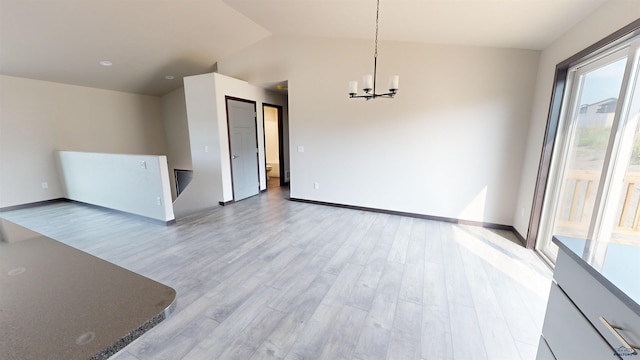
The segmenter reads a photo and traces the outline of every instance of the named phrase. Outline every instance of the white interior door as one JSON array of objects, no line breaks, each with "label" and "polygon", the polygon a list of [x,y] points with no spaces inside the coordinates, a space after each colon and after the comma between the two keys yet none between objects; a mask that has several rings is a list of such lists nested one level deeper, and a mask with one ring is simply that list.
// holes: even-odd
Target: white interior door
[{"label": "white interior door", "polygon": [[234,200],[238,201],[259,193],[258,152],[256,128],[256,103],[226,98],[228,120],[232,176]]}]

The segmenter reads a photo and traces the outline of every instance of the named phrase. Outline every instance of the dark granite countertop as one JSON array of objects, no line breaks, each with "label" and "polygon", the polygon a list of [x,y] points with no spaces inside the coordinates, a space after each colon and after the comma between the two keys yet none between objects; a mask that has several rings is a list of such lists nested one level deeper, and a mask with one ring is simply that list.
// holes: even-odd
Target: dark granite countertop
[{"label": "dark granite countertop", "polygon": [[585,269],[637,314],[640,316],[640,246],[612,243],[599,243],[597,248],[592,254],[590,240],[560,236],[554,236],[553,241],[563,251],[575,260]]},{"label": "dark granite countertop", "polygon": [[44,359],[106,359],[164,319],[175,307],[176,293],[174,289],[0,218],[0,326],[2,334],[0,338],[0,357],[7,360]]}]

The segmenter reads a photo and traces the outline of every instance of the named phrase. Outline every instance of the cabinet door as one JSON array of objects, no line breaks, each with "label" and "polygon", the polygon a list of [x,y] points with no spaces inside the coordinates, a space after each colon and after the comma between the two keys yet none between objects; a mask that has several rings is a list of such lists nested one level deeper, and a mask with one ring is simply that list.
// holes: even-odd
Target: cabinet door
[{"label": "cabinet door", "polygon": [[540,338],[536,360],[556,360],[556,359],[551,351],[543,337],[541,336]]},{"label": "cabinet door", "polygon": [[614,352],[591,325],[583,316],[557,285],[554,283],[551,288],[543,329],[543,335],[553,353],[558,360],[571,359],[619,359]]},{"label": "cabinet door", "polygon": [[[640,354],[632,356],[615,335],[604,324],[600,319],[601,315],[611,324],[622,329],[617,330],[630,344],[640,344],[640,316],[629,307],[579,264],[563,251],[560,251],[554,274],[556,281],[590,322],[608,342],[612,348],[617,349],[619,353],[624,354],[626,359],[640,359]],[[636,279],[640,287],[640,280],[629,271],[628,276],[632,279]],[[618,267],[624,269],[623,265]]]}]

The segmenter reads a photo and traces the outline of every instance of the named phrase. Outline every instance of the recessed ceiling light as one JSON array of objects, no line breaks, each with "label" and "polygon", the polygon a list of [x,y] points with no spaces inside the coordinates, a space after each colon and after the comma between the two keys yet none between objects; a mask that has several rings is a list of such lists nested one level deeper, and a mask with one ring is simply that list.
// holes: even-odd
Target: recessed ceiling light
[{"label": "recessed ceiling light", "polygon": [[110,61],[106,60],[103,60],[98,63],[102,66],[108,67],[113,65],[114,64]]},{"label": "recessed ceiling light", "polygon": [[166,75],[165,78],[167,80],[172,80],[176,78],[172,75]]}]

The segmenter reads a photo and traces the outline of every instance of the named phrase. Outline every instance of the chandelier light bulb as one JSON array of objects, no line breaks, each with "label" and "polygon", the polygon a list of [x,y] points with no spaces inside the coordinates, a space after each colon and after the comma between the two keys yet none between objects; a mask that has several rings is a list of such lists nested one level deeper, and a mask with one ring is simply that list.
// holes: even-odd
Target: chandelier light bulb
[{"label": "chandelier light bulb", "polygon": [[394,92],[398,90],[399,81],[399,77],[398,75],[394,75],[389,78],[389,91]]},{"label": "chandelier light bulb", "polygon": [[363,78],[363,91],[368,92],[372,90],[373,88],[373,76],[371,75],[365,75]]},{"label": "chandelier light bulb", "polygon": [[350,81],[349,84],[349,95],[356,95],[358,91],[358,82],[356,81]]}]

